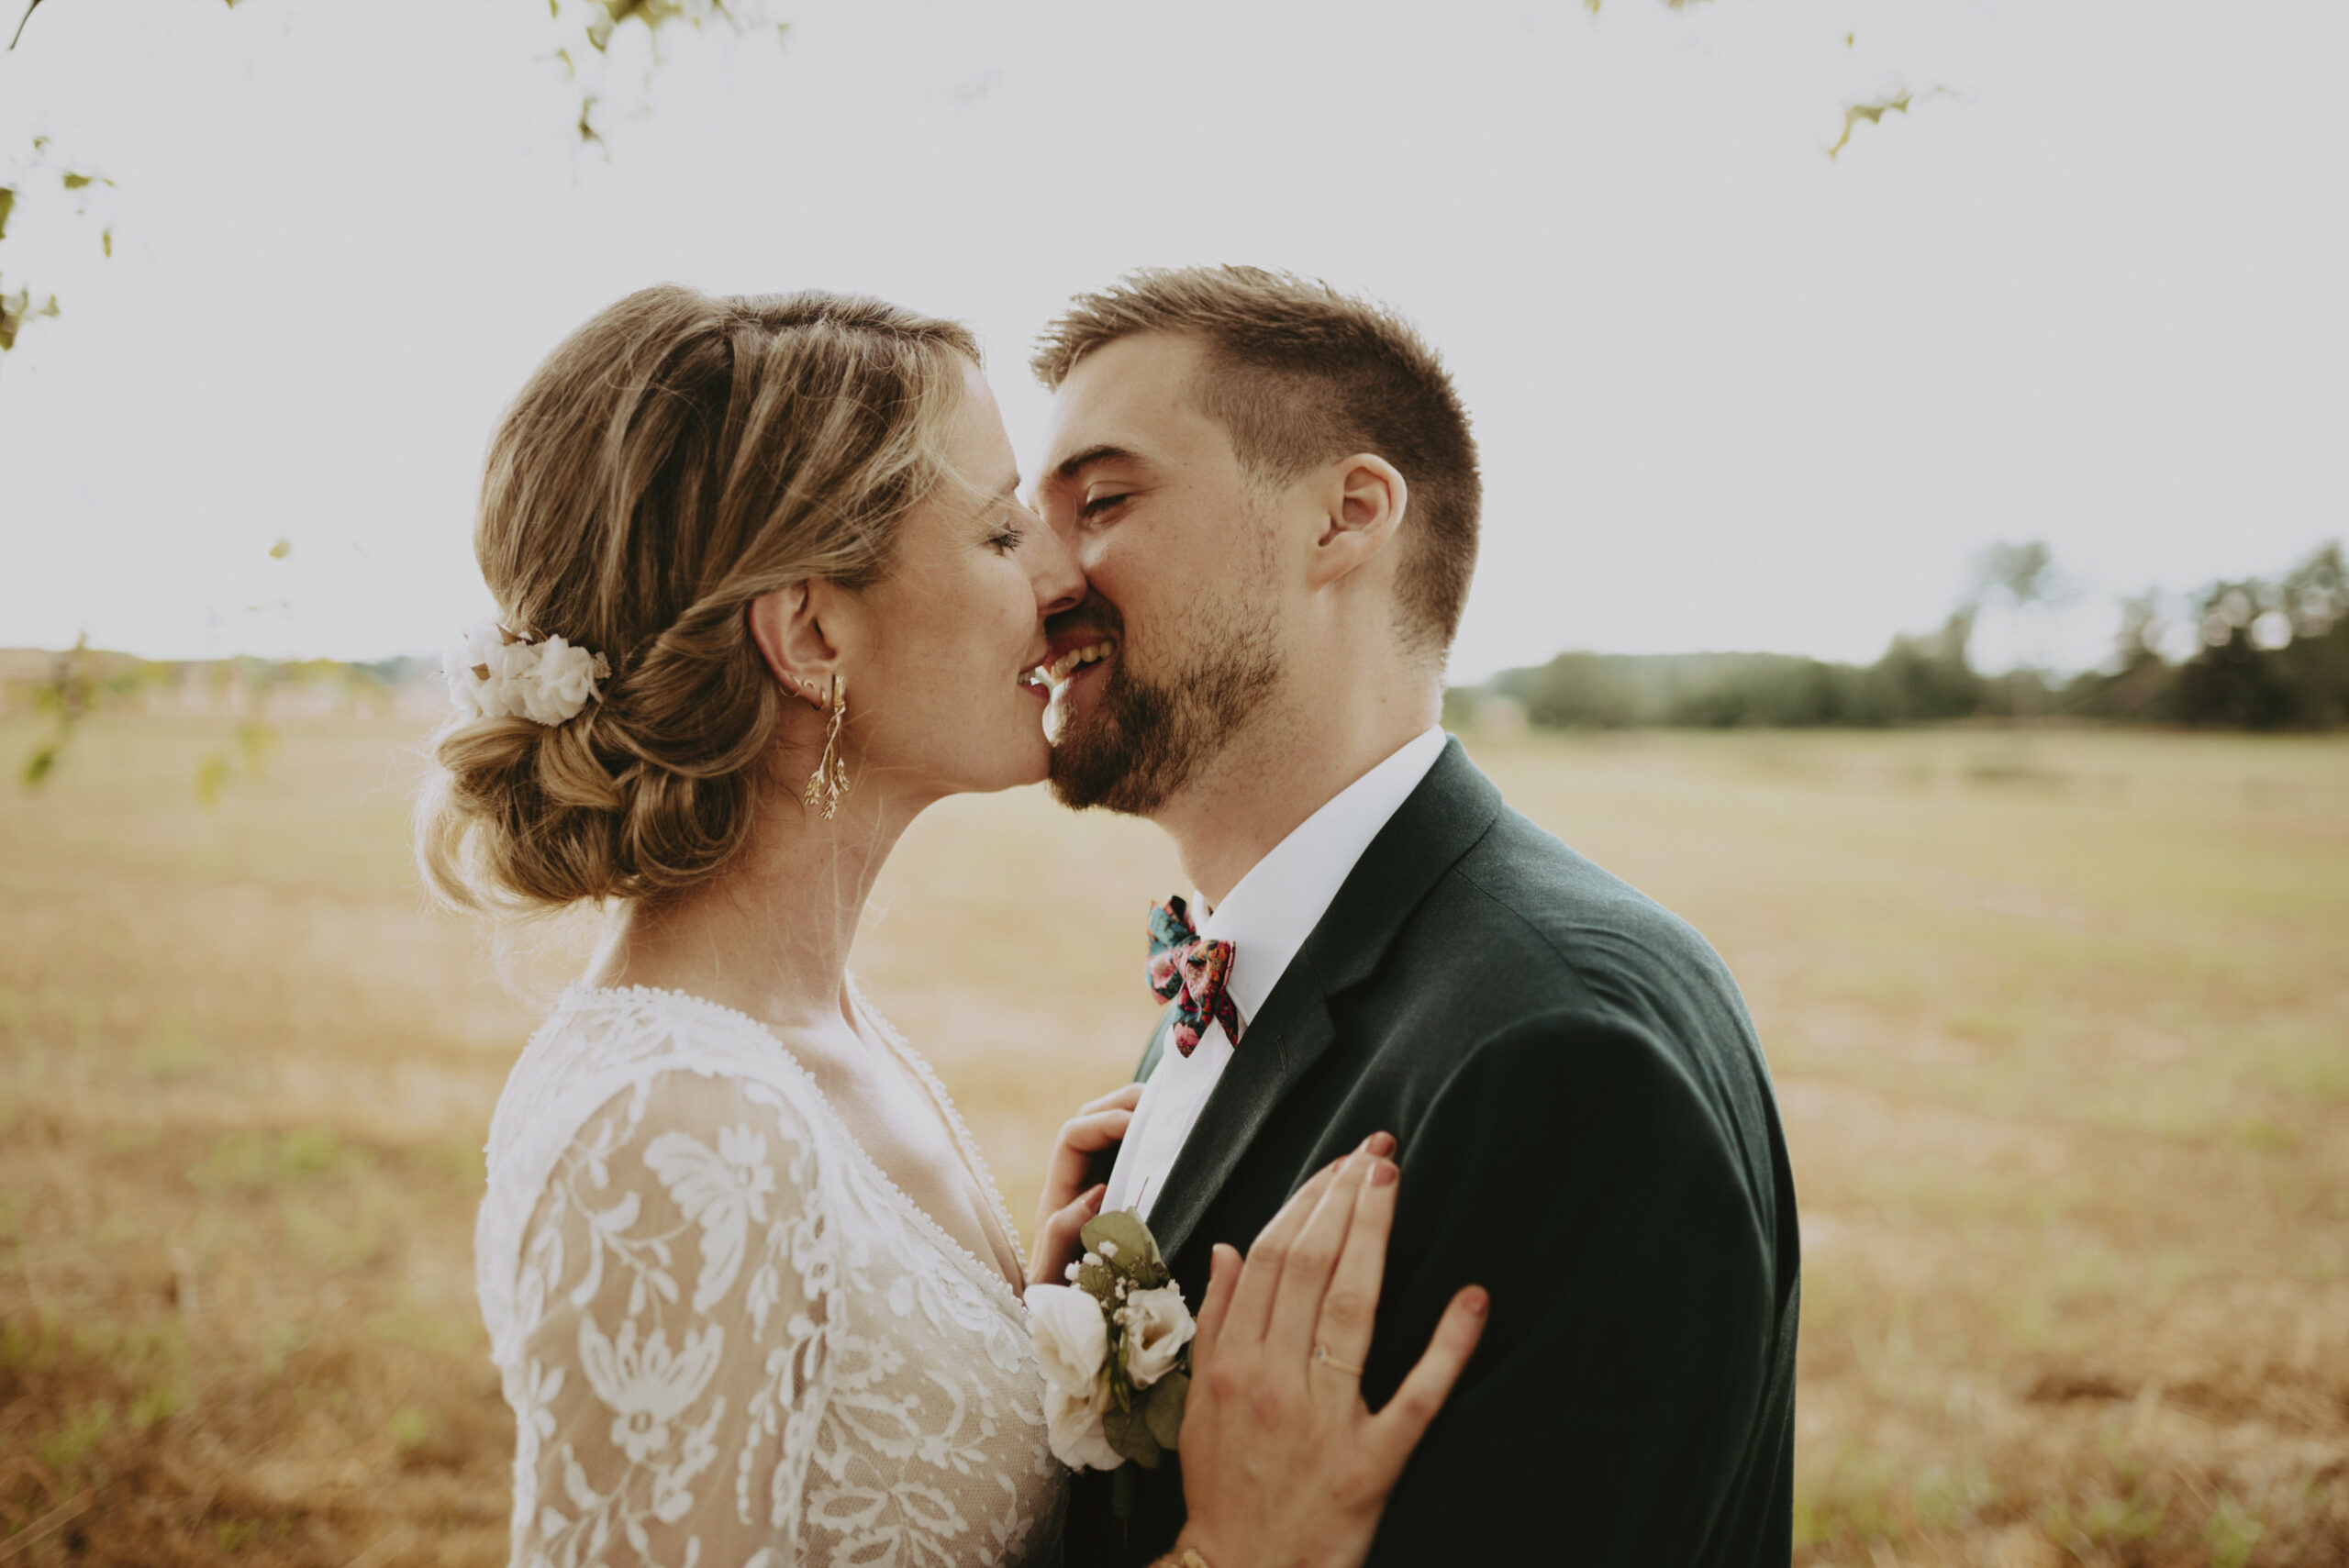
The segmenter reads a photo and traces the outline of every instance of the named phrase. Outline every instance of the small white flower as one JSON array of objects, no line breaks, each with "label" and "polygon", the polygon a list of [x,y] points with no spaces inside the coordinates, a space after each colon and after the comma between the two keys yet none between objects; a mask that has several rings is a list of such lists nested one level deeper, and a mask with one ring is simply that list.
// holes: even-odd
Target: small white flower
[{"label": "small white flower", "polygon": [[487,717],[482,696],[491,673],[489,666],[492,652],[502,644],[502,634],[494,623],[482,619],[468,627],[443,654],[443,674],[461,717],[468,719]]},{"label": "small white flower", "polygon": [[1113,1240],[1105,1240],[1099,1246],[1098,1251],[1100,1256],[1105,1259],[1113,1259],[1119,1255],[1119,1245]]},{"label": "small white flower", "polygon": [[1100,1372],[1108,1356],[1108,1329],[1099,1305],[1088,1294],[1073,1286],[1030,1285],[1025,1296],[1037,1358],[1046,1381],[1045,1408],[1048,1443],[1055,1457],[1073,1469],[1115,1469],[1124,1461],[1108,1442],[1099,1407]]},{"label": "small white flower", "polygon": [[1030,1286],[1025,1295],[1038,1363],[1049,1385],[1057,1391],[1081,1392],[1088,1397],[1108,1353],[1107,1325],[1100,1306],[1090,1295],[1074,1286],[1041,1284]]},{"label": "small white flower", "polygon": [[1182,1298],[1179,1285],[1171,1284],[1157,1289],[1136,1291],[1125,1299],[1126,1330],[1124,1338],[1127,1378],[1137,1388],[1150,1386],[1174,1368],[1181,1351],[1197,1331],[1196,1322]]},{"label": "small white flower", "polygon": [[1083,1262],[1085,1266],[1094,1267],[1101,1266],[1104,1261],[1102,1255],[1096,1251],[1088,1251],[1084,1254]]},{"label": "small white flower", "polygon": [[443,653],[443,673],[460,717],[464,719],[525,717],[543,725],[558,724],[576,716],[599,692],[596,683],[610,673],[605,657],[554,636],[538,643],[509,639],[496,622],[482,620],[466,628],[461,639]]},{"label": "small white flower", "polygon": [[504,643],[492,650],[486,662],[490,673],[480,697],[486,717],[526,716],[525,694],[529,681],[533,677],[540,654],[539,646],[525,642]]},{"label": "small white flower", "polygon": [[533,720],[545,725],[560,724],[577,715],[597,693],[596,677],[607,670],[599,657],[584,649],[570,645],[561,636],[551,636],[540,645],[530,677],[521,688],[523,712]]},{"label": "small white flower", "polygon": [[1071,1262],[1064,1268],[1064,1278],[1073,1284],[1080,1277],[1080,1265],[1074,1262]]},{"label": "small white flower", "polygon": [[1107,1440],[1102,1411],[1097,1407],[1090,1390],[1068,1391],[1048,1386],[1045,1402],[1048,1445],[1056,1459],[1072,1469],[1115,1470],[1126,1461]]}]

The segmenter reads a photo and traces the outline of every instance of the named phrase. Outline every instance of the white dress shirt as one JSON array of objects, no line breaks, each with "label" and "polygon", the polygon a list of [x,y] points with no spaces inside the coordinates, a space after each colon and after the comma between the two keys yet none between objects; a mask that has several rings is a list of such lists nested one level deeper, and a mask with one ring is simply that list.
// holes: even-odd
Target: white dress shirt
[{"label": "white dress shirt", "polygon": [[[1215,909],[1199,918],[1199,900],[1193,901],[1194,920],[1201,938],[1232,942],[1235,951],[1226,990],[1238,1009],[1243,1042],[1260,1009],[1368,846],[1431,769],[1444,747],[1442,728],[1431,727],[1331,798],[1256,863]],[[1102,1206],[1105,1211],[1132,1209],[1146,1220],[1171,1169],[1232,1055],[1234,1049],[1220,1024],[1210,1021],[1189,1057],[1167,1049],[1149,1079],[1117,1158]]]}]

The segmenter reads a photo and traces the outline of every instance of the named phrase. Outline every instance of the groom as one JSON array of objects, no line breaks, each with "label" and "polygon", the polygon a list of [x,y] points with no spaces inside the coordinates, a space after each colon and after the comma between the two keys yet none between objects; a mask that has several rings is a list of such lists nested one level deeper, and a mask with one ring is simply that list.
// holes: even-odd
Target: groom
[{"label": "groom", "polygon": [[[1064,803],[1149,817],[1172,837],[1197,899],[1152,912],[1152,984],[1173,999],[1140,1067],[1146,1092],[1116,1161],[1104,1207],[1142,1213],[1191,1302],[1202,1300],[1212,1242],[1245,1245],[1308,1174],[1382,1129],[1400,1140],[1401,1200],[1362,1392],[1375,1409],[1392,1395],[1458,1287],[1484,1284],[1493,1303],[1482,1346],[1389,1499],[1372,1563],[1783,1564],[1788,1562],[1799,1246],[1788,1161],[1760,1046],[1727,968],[1690,927],[1519,816],[1438,725],[1443,664],[1474,570],[1480,487],[1466,416],[1436,355],[1397,317],[1316,284],[1249,268],[1145,272],[1079,300],[1046,331],[1033,366],[1057,397],[1038,498],[1046,519],[1074,543],[1093,591],[1049,626],[1053,655],[1108,646],[1056,692],[1052,786]],[[1110,1519],[1106,1477],[1085,1474],[1071,1508],[1071,1563],[1141,1563],[1171,1545],[1185,1518],[1179,1472],[1145,1473],[1130,1525]]]}]

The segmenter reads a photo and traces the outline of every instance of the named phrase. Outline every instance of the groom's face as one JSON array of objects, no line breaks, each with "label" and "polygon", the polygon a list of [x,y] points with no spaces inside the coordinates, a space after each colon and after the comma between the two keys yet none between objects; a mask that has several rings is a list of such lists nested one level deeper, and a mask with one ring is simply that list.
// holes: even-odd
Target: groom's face
[{"label": "groom's face", "polygon": [[1280,550],[1274,500],[1242,468],[1225,426],[1200,408],[1191,391],[1203,369],[1200,346],[1186,338],[1155,333],[1115,340],[1085,356],[1059,387],[1038,490],[1038,509],[1072,548],[1090,586],[1086,601],[1046,623],[1055,657],[1108,650],[1096,661],[1073,664],[1053,692],[1052,784],[1063,803],[1151,816],[1224,751],[1272,699],[1282,675],[1282,598],[1289,573]]}]

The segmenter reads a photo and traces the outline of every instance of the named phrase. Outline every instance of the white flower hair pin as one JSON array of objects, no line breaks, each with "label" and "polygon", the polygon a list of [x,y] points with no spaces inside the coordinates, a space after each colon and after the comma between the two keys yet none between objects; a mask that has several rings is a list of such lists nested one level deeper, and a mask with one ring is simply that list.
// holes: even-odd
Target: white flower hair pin
[{"label": "white flower hair pin", "polygon": [[601,694],[596,683],[611,674],[607,658],[553,635],[538,643],[516,638],[495,622],[485,619],[473,622],[443,655],[443,673],[459,715],[467,719],[521,717],[549,727],[573,718]]}]

